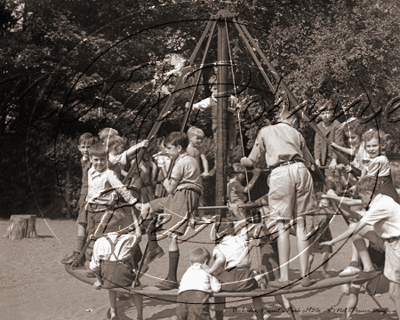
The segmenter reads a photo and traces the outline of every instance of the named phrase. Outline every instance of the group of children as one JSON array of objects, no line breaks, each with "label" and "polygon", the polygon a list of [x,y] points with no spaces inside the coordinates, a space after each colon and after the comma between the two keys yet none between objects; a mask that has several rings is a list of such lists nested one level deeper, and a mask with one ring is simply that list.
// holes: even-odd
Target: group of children
[{"label": "group of children", "polygon": [[[384,154],[387,136],[373,128],[360,135],[360,124],[356,121],[339,124],[330,121],[333,113],[329,108],[324,115],[323,126],[328,138],[333,131],[334,137],[345,136],[348,142],[348,149],[342,141],[332,139],[331,145],[320,143],[316,165],[329,164],[328,177],[334,176],[332,188],[337,190],[336,171],[341,170],[338,176],[356,191],[361,200],[339,197],[332,190],[317,200],[309,168],[314,164],[309,155],[304,138],[297,130],[299,123],[297,115],[285,111],[280,114],[278,124],[261,128],[250,155],[233,166],[234,171],[228,185],[229,206],[235,220],[207,221],[214,225],[214,240],[218,242],[212,255],[204,248],[196,248],[187,255],[191,265],[179,283],[177,276],[180,253],[177,239],[185,234],[191,221],[204,218],[197,211],[203,193],[201,167],[205,176],[209,174],[208,162],[201,148],[204,133],[201,129],[193,127],[186,133],[173,132],[164,141],[164,150],[155,156],[156,164],[149,154],[145,154],[140,164],[135,164],[137,150],[149,146],[146,140],[124,151],[124,141],[114,129],[108,128],[99,133],[100,143],[90,134],[81,135],[79,142],[83,174],[78,221],[77,248],[73,255],[62,262],[82,265],[84,261],[76,261],[90,234],[98,238],[94,244],[90,267],[96,277],[95,288],[129,287],[139,276],[138,267],[142,254],[138,245],[143,232],[147,232],[149,248],[143,263],[142,273],[146,272],[150,263],[165,254],[157,242],[157,217],[162,214],[162,233],[169,238],[169,259],[167,277],[156,285],[160,290],[179,289],[177,315],[178,319],[210,319],[208,299],[213,291],[248,291],[256,289],[264,278],[251,270],[249,239],[255,225],[242,205],[248,200],[245,195],[252,188],[261,171],[254,169],[252,179],[247,185],[243,185],[245,166],[255,166],[263,156],[270,170],[268,195],[259,200],[263,217],[260,222],[264,234],[257,231],[251,237],[260,238],[268,259],[280,270],[274,281],[268,276],[268,286],[275,288],[292,286],[289,276],[290,229],[295,225],[301,272],[301,286],[311,286],[310,273],[314,253],[322,252],[324,261],[328,260],[333,244],[353,235],[353,262],[339,275],[344,276],[359,274],[352,285],[354,289],[348,303],[349,311],[355,308],[360,283],[366,282],[378,275],[371,260],[364,238],[369,240],[370,246],[379,251],[385,250],[384,276],[389,280],[389,293],[400,315],[400,207],[396,190],[391,179],[389,162]],[[345,233],[333,239],[329,227],[329,222],[338,205],[351,223]],[[352,166],[345,166],[335,161],[329,148],[335,148],[353,157]],[[128,162],[137,168],[127,188],[122,182],[125,167]],[[109,290],[111,318],[117,319],[115,291]],[[261,299],[253,299],[257,319],[263,319]],[[142,301],[139,295],[134,295],[139,320],[143,318]],[[291,305],[282,294],[275,299],[290,313]],[[168,195],[164,196],[160,189],[154,194],[154,183],[161,185]],[[216,310],[216,320],[223,320],[223,310]],[[354,168],[361,170],[361,178],[354,175]],[[330,277],[324,263],[323,276]],[[118,194],[129,204],[123,206]],[[363,272],[359,267],[359,258],[363,264]],[[342,316],[347,320],[351,311]],[[314,226],[309,218],[314,215]],[[172,165],[172,169],[168,175],[168,167]],[[364,206],[368,211],[359,211]]]},{"label": "group of children", "polygon": [[[319,238],[320,248],[329,248],[337,242],[350,238],[352,245],[352,255],[350,264],[338,275],[344,277],[357,275],[357,281],[353,281],[348,289],[350,294],[346,310],[342,317],[343,320],[348,319],[356,307],[359,291],[363,283],[367,283],[367,289],[371,294],[375,294],[379,281],[381,292],[389,292],[391,298],[394,302],[398,315],[400,314],[400,271],[399,267],[400,259],[400,213],[399,196],[392,179],[391,165],[385,154],[390,145],[389,136],[382,131],[362,124],[354,117],[342,124],[336,120],[332,121],[334,112],[332,104],[328,101],[320,113],[322,120],[319,127],[330,141],[331,145],[324,145],[319,137],[315,139],[315,156],[317,165],[325,164],[317,160],[324,154],[326,162],[329,166],[325,172],[329,181],[328,185],[338,193],[342,193],[341,197],[332,190],[322,197],[321,201],[330,200],[334,209],[339,208],[349,223],[349,229],[344,233],[333,239],[330,233]],[[347,165],[337,162],[333,148],[350,156],[351,164]],[[376,277],[383,268],[383,276]],[[327,262],[328,256],[324,255],[323,260]],[[352,199],[343,195],[351,194]],[[325,231],[329,230],[329,226],[325,226]],[[347,147],[343,144],[347,139]]]}]

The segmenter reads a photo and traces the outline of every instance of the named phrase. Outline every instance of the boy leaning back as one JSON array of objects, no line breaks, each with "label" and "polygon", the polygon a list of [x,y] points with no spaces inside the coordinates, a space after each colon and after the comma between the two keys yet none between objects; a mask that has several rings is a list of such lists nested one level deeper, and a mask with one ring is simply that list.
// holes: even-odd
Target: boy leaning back
[{"label": "boy leaning back", "polygon": [[[172,132],[165,140],[165,146],[168,154],[172,161],[176,160],[170,177],[164,180],[163,185],[170,196],[153,200],[146,204],[137,204],[136,206],[141,212],[143,219],[150,219],[152,213],[163,213],[167,215],[166,222],[163,226],[170,239],[169,250],[169,271],[166,279],[155,286],[162,290],[169,290],[178,288],[177,273],[179,259],[178,236],[184,235],[187,229],[189,222],[198,206],[200,197],[203,189],[200,180],[200,169],[197,161],[185,151],[189,143],[186,133]],[[163,173],[167,176],[166,172]]]},{"label": "boy leaning back", "polygon": [[280,269],[280,281],[270,281],[270,286],[286,286],[290,284],[289,277],[289,256],[290,248],[289,229],[285,226],[295,219],[297,223],[297,241],[302,279],[301,283],[303,287],[311,286],[311,282],[308,276],[308,262],[309,256],[306,223],[306,215],[313,213],[317,210],[312,178],[306,166],[311,166],[308,150],[303,136],[297,131],[299,120],[296,114],[292,114],[288,111],[283,111],[280,115],[278,124],[264,127],[260,130],[250,155],[241,159],[241,165],[251,166],[258,162],[259,158],[264,154],[266,162],[271,170],[270,179],[270,189],[268,195],[269,206],[276,214],[270,217],[277,221],[277,226],[279,231],[278,246]]},{"label": "boy leaning back", "polygon": [[[357,234],[368,237],[368,233],[372,231],[383,240],[383,246],[381,241],[376,241],[375,246],[382,246],[385,251],[385,260],[384,275],[389,281],[389,294],[395,305],[398,317],[400,316],[400,205],[389,196],[375,193],[378,185],[377,179],[374,177],[367,176],[359,181],[357,185],[357,190],[364,207],[369,208],[363,215],[359,223],[351,227],[333,240],[321,243],[321,245],[332,245],[340,241]],[[363,273],[359,275],[361,283],[366,281],[369,277],[368,273],[374,274],[373,266],[371,271],[365,273],[365,279],[363,279]],[[376,237],[369,237],[371,241],[374,241]]]}]

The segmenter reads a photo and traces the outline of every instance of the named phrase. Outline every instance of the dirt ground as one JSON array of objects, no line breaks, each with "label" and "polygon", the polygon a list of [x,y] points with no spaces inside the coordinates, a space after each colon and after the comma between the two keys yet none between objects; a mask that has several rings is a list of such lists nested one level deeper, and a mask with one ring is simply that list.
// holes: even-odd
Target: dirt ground
[{"label": "dirt ground", "polygon": [[[37,219],[37,227],[38,239],[9,240],[5,238],[0,238],[0,304],[1,320],[56,320],[60,319],[99,320],[107,319],[106,313],[109,307],[108,292],[104,290],[96,291],[89,285],[79,281],[67,274],[60,260],[72,252],[76,241],[76,226],[74,221]],[[340,286],[323,290],[287,295],[304,320],[329,319],[339,319],[341,315],[340,309],[345,307],[347,296],[343,295]],[[369,296],[362,292],[359,298],[358,310],[353,316],[353,320],[397,319],[392,302],[387,294],[374,297],[380,306]],[[174,319],[176,303],[144,297],[144,317],[148,320]],[[180,245],[181,255],[178,274],[179,279],[189,265],[184,253],[197,246],[205,246],[211,251],[213,246],[209,239],[209,228]],[[251,300],[243,299],[237,300],[228,300],[224,319],[251,319],[252,313],[247,310],[251,308]],[[150,267],[148,274],[141,279],[143,284],[152,285],[165,276],[168,263],[168,254],[156,261]],[[345,267],[350,259],[350,245],[346,244],[331,259],[329,269],[333,275]],[[117,306],[120,320],[136,319],[136,310],[129,300],[120,299]],[[265,309],[271,311],[272,315],[271,319],[290,319],[289,315],[278,311],[279,307],[272,297],[263,298]],[[332,225],[333,236],[337,235],[346,228],[342,218],[336,217]],[[298,262],[296,258],[290,266],[293,281],[299,273]],[[0,235],[5,234],[8,222],[0,219]],[[291,236],[292,256],[297,254],[295,238]],[[253,267],[257,266],[257,250],[252,250]],[[159,243],[167,253],[168,247],[166,240]],[[320,262],[321,256],[317,255],[314,263],[314,267]],[[141,245],[143,249],[147,240],[144,236]],[[315,271],[315,278],[320,275],[319,271]],[[335,311],[328,311],[331,307],[335,307]],[[377,312],[382,306],[384,312]],[[336,245],[334,251],[341,246]],[[185,237],[190,238],[190,233]]]}]

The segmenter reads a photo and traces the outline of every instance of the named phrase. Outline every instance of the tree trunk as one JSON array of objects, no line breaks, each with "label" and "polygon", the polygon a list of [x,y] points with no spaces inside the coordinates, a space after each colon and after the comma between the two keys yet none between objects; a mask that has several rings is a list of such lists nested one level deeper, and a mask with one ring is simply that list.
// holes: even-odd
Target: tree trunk
[{"label": "tree trunk", "polygon": [[37,236],[35,227],[36,221],[36,215],[12,215],[10,218],[9,225],[7,229],[6,234],[2,237],[7,237],[11,240],[26,238],[36,238]]}]

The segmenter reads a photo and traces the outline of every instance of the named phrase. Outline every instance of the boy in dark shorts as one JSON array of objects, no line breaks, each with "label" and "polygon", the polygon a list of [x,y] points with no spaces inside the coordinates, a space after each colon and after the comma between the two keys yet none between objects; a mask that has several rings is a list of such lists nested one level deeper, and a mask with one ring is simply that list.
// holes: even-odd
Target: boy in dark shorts
[{"label": "boy in dark shorts", "polygon": [[[178,288],[177,273],[179,258],[178,237],[185,234],[190,220],[193,219],[193,213],[197,209],[200,197],[203,189],[200,180],[200,169],[196,160],[188,155],[186,149],[189,143],[186,133],[172,132],[165,140],[166,149],[170,158],[175,161],[170,178],[165,179],[163,185],[170,196],[153,200],[145,204],[137,204],[136,208],[141,210],[142,219],[152,219],[152,213],[163,213],[167,217],[164,222],[163,227],[166,231],[163,233],[170,238],[169,251],[169,270],[166,279],[156,285],[160,290],[169,290]],[[155,253],[148,252],[149,256]]]},{"label": "boy in dark shorts", "polygon": [[137,200],[123,184],[118,178],[114,171],[107,169],[107,155],[105,147],[102,143],[95,143],[89,150],[90,159],[92,166],[88,172],[88,192],[87,199],[88,221],[88,235],[94,234],[99,227],[101,219],[105,212],[116,210],[110,207],[118,199],[116,192],[118,192],[129,204],[133,204],[137,202]]},{"label": "boy in dark shorts", "polygon": [[89,151],[90,147],[94,144],[95,140],[91,133],[83,133],[79,139],[78,148],[82,155],[81,161],[82,171],[82,183],[79,202],[78,203],[79,209],[79,213],[77,221],[76,221],[78,229],[77,236],[77,244],[76,249],[71,256],[61,261],[64,264],[70,264],[75,262],[75,267],[83,266],[85,260],[80,261],[76,261],[77,258],[85,245],[87,236],[86,230],[87,224],[87,212],[85,208],[86,204],[86,198],[88,191],[88,171],[91,167],[91,163],[89,157]]}]

